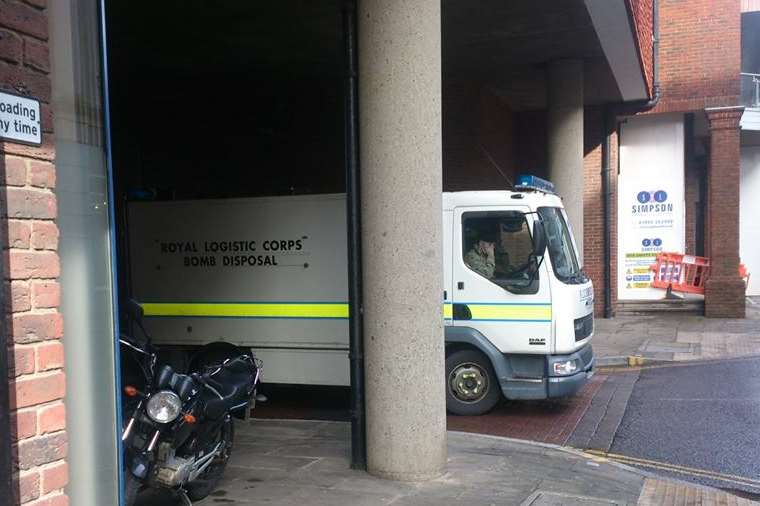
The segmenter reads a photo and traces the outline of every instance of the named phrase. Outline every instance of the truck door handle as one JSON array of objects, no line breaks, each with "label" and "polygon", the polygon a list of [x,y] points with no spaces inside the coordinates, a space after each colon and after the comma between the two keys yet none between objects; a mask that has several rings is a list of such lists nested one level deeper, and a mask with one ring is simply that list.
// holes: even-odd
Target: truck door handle
[{"label": "truck door handle", "polygon": [[457,288],[460,290],[464,289],[464,282],[460,281],[457,284]]}]

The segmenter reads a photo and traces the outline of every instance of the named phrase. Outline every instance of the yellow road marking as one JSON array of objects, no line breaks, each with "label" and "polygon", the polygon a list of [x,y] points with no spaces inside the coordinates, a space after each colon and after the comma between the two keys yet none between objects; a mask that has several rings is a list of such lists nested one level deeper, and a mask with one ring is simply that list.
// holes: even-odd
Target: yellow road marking
[{"label": "yellow road marking", "polygon": [[610,460],[625,464],[637,465],[672,472],[699,477],[710,478],[720,481],[728,482],[736,484],[746,485],[760,488],[760,480],[745,477],[741,476],[685,466],[652,460],[633,457],[619,454],[604,452],[597,450],[586,450],[584,453],[593,458],[606,458]]}]

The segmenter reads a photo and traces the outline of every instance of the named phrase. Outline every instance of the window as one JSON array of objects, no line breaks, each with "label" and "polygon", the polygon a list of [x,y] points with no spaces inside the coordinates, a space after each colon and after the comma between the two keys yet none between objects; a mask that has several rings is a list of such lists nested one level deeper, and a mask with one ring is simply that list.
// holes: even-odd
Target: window
[{"label": "window", "polygon": [[537,289],[537,272],[535,260],[532,256],[533,245],[529,226],[522,212],[514,211],[471,212],[463,214],[463,259],[468,268],[504,288],[517,293],[535,293]]},{"label": "window", "polygon": [[581,271],[572,237],[566,221],[564,213],[560,208],[542,207],[537,210],[544,224],[547,238],[547,245],[556,277],[565,283],[573,284],[586,282],[586,278]]},{"label": "window", "polygon": [[760,108],[760,12],[746,12],[741,15],[741,95],[740,104],[752,108]]}]

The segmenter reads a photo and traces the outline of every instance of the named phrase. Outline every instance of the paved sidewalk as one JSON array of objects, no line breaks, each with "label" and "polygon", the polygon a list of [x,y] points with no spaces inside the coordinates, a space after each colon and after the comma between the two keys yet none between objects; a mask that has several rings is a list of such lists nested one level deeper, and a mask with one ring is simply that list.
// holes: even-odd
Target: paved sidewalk
[{"label": "paved sidewalk", "polygon": [[[747,505],[757,504],[714,489],[691,486],[680,482],[654,479],[637,470],[599,458],[554,446],[495,437],[449,432],[449,459],[446,473],[436,480],[420,483],[401,483],[374,478],[366,473],[349,469],[349,425],[343,422],[253,420],[238,425],[234,452],[223,481],[211,497],[195,504],[200,506],[264,504],[290,506],[320,505],[339,506],[372,505],[468,505],[521,505],[544,506],[575,505],[625,505],[716,504]],[[172,503],[164,498],[156,498],[144,504],[167,506]],[[691,502],[683,503],[682,498],[690,498]]]},{"label": "paved sidewalk", "polygon": [[597,319],[593,344],[599,366],[622,365],[628,362],[628,357],[636,356],[653,361],[676,361],[720,359],[756,355],[760,355],[760,299],[756,298],[747,304],[747,319],[710,319],[700,316],[676,314],[663,314],[640,316],[621,316],[611,319]]}]

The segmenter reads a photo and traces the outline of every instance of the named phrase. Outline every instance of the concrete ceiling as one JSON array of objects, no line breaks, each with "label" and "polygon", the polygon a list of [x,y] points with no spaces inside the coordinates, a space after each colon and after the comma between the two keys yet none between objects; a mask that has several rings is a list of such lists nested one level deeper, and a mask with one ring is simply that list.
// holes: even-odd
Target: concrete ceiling
[{"label": "concrete ceiling", "polygon": [[[164,0],[157,2],[142,0],[108,0],[107,8],[113,79],[124,79],[140,86],[155,82],[153,93],[174,93],[163,81],[175,79],[198,79],[198,85],[214,87],[238,76],[266,78],[283,82],[295,79],[341,79],[344,71],[342,21],[341,16],[342,0],[286,0],[263,2],[228,0],[222,5],[210,0]],[[597,104],[621,101],[621,94],[583,0],[442,0],[442,47],[444,79],[467,79],[489,87],[516,111],[546,108],[545,64],[553,60],[580,57],[584,62],[586,104]]]},{"label": "concrete ceiling", "polygon": [[621,95],[588,11],[583,0],[442,0],[443,31],[443,61],[445,78],[477,80],[494,90],[514,110],[542,109],[546,107],[545,67],[548,62],[560,59],[580,59],[584,60],[585,97],[587,105],[621,101]]}]

